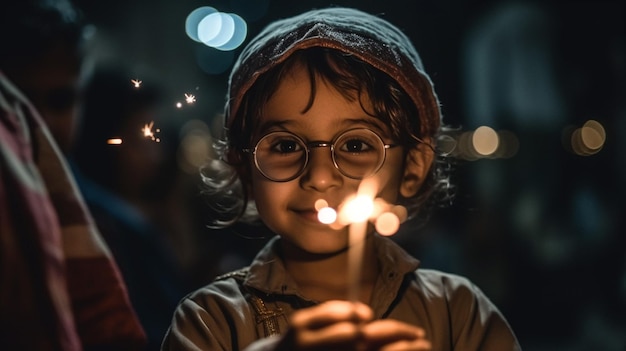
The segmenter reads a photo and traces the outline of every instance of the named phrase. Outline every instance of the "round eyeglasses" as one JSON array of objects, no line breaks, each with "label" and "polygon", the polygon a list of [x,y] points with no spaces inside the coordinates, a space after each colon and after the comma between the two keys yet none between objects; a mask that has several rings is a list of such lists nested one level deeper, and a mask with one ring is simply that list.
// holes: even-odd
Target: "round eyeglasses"
[{"label": "round eyeglasses", "polygon": [[246,148],[241,151],[253,154],[255,164],[260,173],[268,179],[277,182],[287,182],[300,176],[307,166],[310,156],[311,148],[330,147],[333,164],[344,176],[355,179],[362,179],[376,173],[382,166],[385,160],[387,149],[398,146],[397,144],[385,144],[381,137],[372,130],[365,128],[358,128],[345,131],[336,137],[332,142],[320,141],[306,142],[300,137],[290,132],[282,131],[271,132],[262,137],[253,149]]}]

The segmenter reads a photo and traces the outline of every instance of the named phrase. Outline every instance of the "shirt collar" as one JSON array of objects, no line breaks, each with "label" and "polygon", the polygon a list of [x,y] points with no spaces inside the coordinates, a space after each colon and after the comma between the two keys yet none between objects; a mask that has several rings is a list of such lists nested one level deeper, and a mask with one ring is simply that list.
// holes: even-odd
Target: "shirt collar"
[{"label": "shirt collar", "polygon": [[[278,254],[278,249],[281,241],[278,236],[271,239],[257,255],[250,266],[249,272],[244,282],[245,285],[268,294],[299,295],[297,284],[287,272],[283,261]],[[374,234],[373,238],[376,249],[376,254],[380,264],[380,275],[377,280],[375,295],[372,300],[378,303],[381,298],[386,301],[396,296],[405,275],[414,271],[418,268],[420,261],[410,255],[396,243],[389,238]]]}]

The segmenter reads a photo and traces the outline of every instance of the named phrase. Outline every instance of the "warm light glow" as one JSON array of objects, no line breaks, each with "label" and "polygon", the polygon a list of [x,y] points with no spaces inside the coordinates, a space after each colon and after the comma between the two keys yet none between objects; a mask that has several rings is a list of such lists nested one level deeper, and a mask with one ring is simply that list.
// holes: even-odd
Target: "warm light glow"
[{"label": "warm light glow", "polygon": [[343,209],[341,210],[345,211],[347,217],[346,218],[349,223],[356,223],[363,222],[367,221],[373,212],[374,208],[374,203],[371,197],[364,195],[359,195],[348,201]]},{"label": "warm light glow", "polygon": [[392,207],[391,212],[395,214],[398,218],[400,222],[401,223],[405,222],[408,218],[408,213],[406,207],[400,205],[396,205]]},{"label": "warm light glow", "polygon": [[315,210],[320,211],[322,208],[327,207],[328,207],[328,204],[326,200],[322,199],[318,199],[315,203],[314,206]]},{"label": "warm light glow", "polygon": [[337,214],[335,210],[333,208],[329,207],[324,207],[318,210],[318,219],[321,223],[326,224],[331,224],[335,222],[337,218]]},{"label": "warm light glow", "polygon": [[182,107],[182,103],[181,102],[177,102],[176,105],[177,108],[181,108]]},{"label": "warm light glow", "polygon": [[376,220],[375,225],[376,230],[380,235],[390,236],[394,234],[398,231],[400,224],[400,220],[396,214],[391,212],[382,213]]},{"label": "warm light glow", "polygon": [[585,123],[581,129],[581,135],[582,143],[588,148],[592,150],[598,150],[603,147],[605,140],[606,136],[605,131],[602,125],[598,122],[594,120],[590,120]]},{"label": "warm light glow", "polygon": [[139,88],[141,85],[142,81],[141,80],[137,80],[133,79],[131,81],[133,84],[135,88]]},{"label": "warm light glow", "polygon": [[472,144],[477,153],[481,155],[486,156],[493,154],[498,148],[499,143],[499,139],[498,135],[495,130],[489,127],[485,126],[481,126],[475,130],[472,136]]},{"label": "warm light glow", "polygon": [[156,142],[160,142],[159,138],[155,136],[155,132],[157,133],[161,131],[158,128],[154,131],[152,130],[154,123],[152,120],[149,124],[144,125],[144,126],[141,130],[143,134],[143,136],[152,140]]},{"label": "warm light glow", "polygon": [[122,144],[122,139],[118,138],[107,139],[107,144],[114,145],[118,145]]},{"label": "warm light glow", "polygon": [[567,131],[569,138],[569,146],[574,153],[581,156],[589,156],[598,153],[603,147],[606,141],[606,133],[604,127],[598,122],[594,120],[588,120],[582,127]]}]

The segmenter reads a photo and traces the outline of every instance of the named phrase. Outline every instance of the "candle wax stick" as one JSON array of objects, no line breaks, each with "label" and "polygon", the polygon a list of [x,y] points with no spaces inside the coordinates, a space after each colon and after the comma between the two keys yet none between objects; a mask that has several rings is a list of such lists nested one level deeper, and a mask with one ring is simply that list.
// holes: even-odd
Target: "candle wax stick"
[{"label": "candle wax stick", "polygon": [[356,302],[360,300],[360,286],[365,245],[365,238],[368,224],[367,219],[363,221],[355,222],[349,225],[349,238],[348,261],[348,300]]}]

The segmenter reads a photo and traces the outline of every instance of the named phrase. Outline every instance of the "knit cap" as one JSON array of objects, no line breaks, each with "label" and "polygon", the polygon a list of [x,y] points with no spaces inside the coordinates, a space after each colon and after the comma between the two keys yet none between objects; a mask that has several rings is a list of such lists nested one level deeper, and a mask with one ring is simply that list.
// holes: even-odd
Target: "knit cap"
[{"label": "knit cap", "polygon": [[415,104],[422,120],[420,134],[426,136],[432,136],[438,131],[441,121],[440,105],[431,80],[424,70],[420,57],[408,37],[395,26],[384,19],[356,9],[339,7],[312,10],[293,17],[276,21],[270,24],[248,43],[236,61],[230,75],[225,112],[226,128],[230,127],[240,105],[241,99],[259,76],[284,61],[297,50],[315,47],[331,48],[355,56],[392,77],[406,92]]}]

